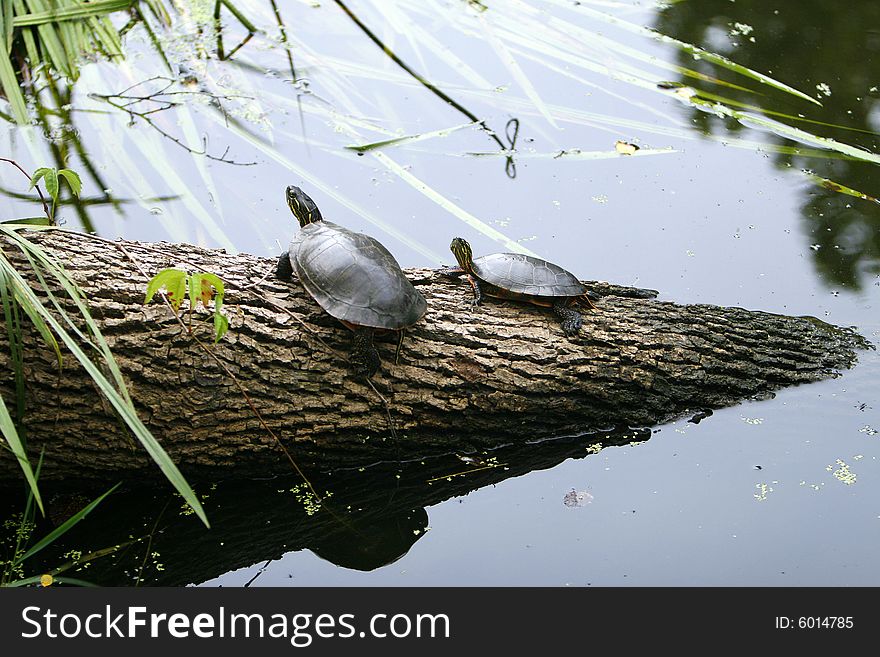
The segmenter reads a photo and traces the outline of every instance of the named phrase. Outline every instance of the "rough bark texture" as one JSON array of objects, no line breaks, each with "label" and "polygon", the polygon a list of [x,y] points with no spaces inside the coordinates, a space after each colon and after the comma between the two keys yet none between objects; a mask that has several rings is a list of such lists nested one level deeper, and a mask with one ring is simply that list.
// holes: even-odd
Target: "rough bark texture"
[{"label": "rough bark texture", "polygon": [[[586,312],[580,338],[566,339],[551,310],[488,299],[481,308],[471,309],[469,285],[422,268],[406,272],[428,300],[428,315],[406,334],[397,365],[393,362],[397,340],[392,334],[377,341],[383,364],[372,388],[350,374],[347,359],[352,334],[319,308],[297,283],[274,279],[275,260],[167,243],[112,242],[62,231],[32,233],[29,237],[57,257],[84,292],[124,374],[141,417],[188,477],[199,479],[288,471],[292,468],[234,383],[181,327],[163,303],[143,304],[147,278],[167,266],[216,273],[226,281],[230,331],[212,350],[232,372],[266,422],[300,463],[361,463],[489,447],[512,442],[626,426],[649,426],[684,414],[731,405],[787,386],[823,379],[855,364],[856,350],[870,346],[859,334],[817,320],[705,305],[683,305],[655,300],[651,291],[586,282],[599,295],[598,310]],[[26,423],[30,450],[46,449],[42,479],[114,479],[134,470],[145,477],[161,476],[146,454],[135,446],[85,373],[69,355],[60,375],[51,352],[30,334],[25,362],[27,389]],[[0,393],[6,401],[15,398],[5,332],[0,332]],[[0,481],[20,478],[18,466],[8,454],[0,452]],[[192,325],[208,345],[212,338],[207,313],[197,313]],[[29,267],[16,249],[0,237],[0,246],[27,276]]]}]

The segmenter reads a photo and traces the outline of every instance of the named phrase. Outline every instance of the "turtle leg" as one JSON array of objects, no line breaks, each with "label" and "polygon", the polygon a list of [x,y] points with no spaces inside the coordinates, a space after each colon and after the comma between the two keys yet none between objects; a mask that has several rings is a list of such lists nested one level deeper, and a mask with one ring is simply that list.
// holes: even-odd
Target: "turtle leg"
[{"label": "turtle leg", "polygon": [[572,337],[578,335],[580,329],[582,324],[582,315],[576,310],[567,305],[567,299],[556,299],[553,305],[553,309],[556,314],[562,320],[561,325],[563,330],[567,336]]},{"label": "turtle leg", "polygon": [[373,337],[374,329],[367,327],[359,327],[353,330],[354,334],[353,345],[350,355],[349,360],[355,374],[370,379],[378,370],[381,363],[378,353],[373,343]]},{"label": "turtle leg", "polygon": [[293,272],[292,264],[289,256],[289,252],[284,252],[279,258],[276,268],[276,275],[279,279],[286,280],[291,280]]},{"label": "turtle leg", "polygon": [[398,342],[397,347],[395,353],[395,364],[399,364],[399,355],[401,351],[402,345],[406,331],[407,329],[403,328],[398,331]]},{"label": "turtle leg", "polygon": [[445,265],[433,270],[441,275],[453,278],[456,278],[464,274],[465,272],[462,268],[458,267],[450,267]]},{"label": "turtle leg", "polygon": [[481,304],[483,296],[479,281],[472,275],[468,275],[468,280],[473,290],[474,297],[473,300],[473,306],[478,306]]}]

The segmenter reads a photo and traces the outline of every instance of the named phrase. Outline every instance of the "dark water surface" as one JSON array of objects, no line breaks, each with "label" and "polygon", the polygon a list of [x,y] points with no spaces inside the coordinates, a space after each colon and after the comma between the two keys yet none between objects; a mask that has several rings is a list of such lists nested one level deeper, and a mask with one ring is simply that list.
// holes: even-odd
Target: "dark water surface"
[{"label": "dark water surface", "polygon": [[[463,2],[351,2],[352,8],[399,56],[503,136],[508,120],[518,118],[516,177],[509,177],[496,143],[476,127],[359,155],[343,146],[444,129],[470,122],[398,68],[335,4],[281,3],[296,74],[306,79],[295,84],[269,1],[239,3],[267,33],[252,38],[229,62],[199,57],[199,46],[213,53],[214,39],[199,41],[183,18],[165,43],[173,71],[165,70],[139,26],[127,35],[125,64],[89,63],[72,92],[70,123],[52,121],[51,143],[39,128],[0,127],[0,151],[33,169],[70,150],[67,165],[81,172],[91,205],[61,208],[68,227],[93,229],[105,237],[184,241],[274,256],[295,228],[282,196],[286,184],[297,184],[313,194],[325,217],[381,238],[405,267],[451,264],[450,237],[465,236],[479,253],[523,247],[584,277],[659,289],[663,299],[813,316],[857,330],[876,344],[880,333],[880,204],[821,186],[817,177],[880,197],[880,170],[873,162],[828,158],[832,152],[701,110],[656,87],[658,81],[678,82],[773,112],[776,120],[845,144],[880,153],[880,4],[856,0],[843,12],[828,3],[688,0],[657,9],[648,3],[492,2],[480,13]],[[864,351],[857,366],[837,379],[781,391],[775,398],[724,409],[697,424],[683,420],[627,437],[613,437],[601,451],[582,439],[497,455],[511,470],[444,479],[468,467],[459,460],[318,476],[317,483],[341,504],[367,509],[354,529],[305,513],[289,480],[220,485],[204,494],[214,529],[207,533],[166,491],[112,499],[65,546],[90,551],[153,531],[153,538],[75,574],[105,583],[240,585],[758,585],[880,586],[880,356]],[[112,94],[157,75],[193,79],[222,100],[225,117],[200,95],[181,96],[184,105],[152,115],[159,128],[191,147],[230,162],[195,156],[140,119],[134,120],[93,95]],[[595,15],[598,11],[716,52],[804,92],[821,106],[713,64],[704,57]],[[22,183],[3,169],[0,213],[35,215],[33,204],[10,196]],[[628,157],[613,154],[617,139],[666,152]],[[677,65],[737,84],[745,90],[684,77]],[[231,45],[242,30],[229,19],[225,36]],[[95,169],[91,175],[75,147],[78,142]],[[162,89],[156,80],[129,93]]]}]

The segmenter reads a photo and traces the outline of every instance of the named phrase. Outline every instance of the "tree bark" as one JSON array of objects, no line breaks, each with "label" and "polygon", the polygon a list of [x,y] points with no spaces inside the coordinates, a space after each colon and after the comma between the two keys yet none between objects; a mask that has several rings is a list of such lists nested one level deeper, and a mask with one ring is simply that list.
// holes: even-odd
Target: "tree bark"
[{"label": "tree bark", "polygon": [[[355,464],[478,449],[547,437],[624,427],[642,427],[768,395],[782,387],[824,379],[852,366],[869,343],[852,329],[836,327],[819,320],[707,305],[683,305],[654,299],[654,291],[584,281],[599,297],[596,311],[586,311],[580,337],[566,339],[551,309],[489,299],[474,310],[469,285],[428,269],[410,269],[407,274],[428,300],[428,314],[405,334],[397,364],[395,335],[376,339],[383,363],[371,386],[351,375],[346,358],[353,334],[322,311],[297,283],[274,278],[275,260],[179,244],[112,241],[54,229],[26,235],[58,259],[81,288],[121,368],[140,416],[189,479],[219,478],[291,471],[291,465],[266,427],[279,438],[299,465],[338,463]],[[26,337],[26,429],[30,453],[45,449],[42,480],[117,480],[126,474],[162,477],[145,452],[134,444],[84,371],[69,354],[60,373],[51,352],[31,330]],[[194,337],[186,333],[164,303],[143,304],[148,277],[167,267],[216,273],[225,281],[230,331],[214,346],[209,314],[198,308],[192,319]],[[5,330],[0,332],[0,392],[9,407],[15,391]],[[26,260],[4,237],[0,249],[39,290]],[[19,466],[7,452],[0,452],[0,481],[20,478]],[[231,378],[205,350],[213,353],[235,377]]]}]

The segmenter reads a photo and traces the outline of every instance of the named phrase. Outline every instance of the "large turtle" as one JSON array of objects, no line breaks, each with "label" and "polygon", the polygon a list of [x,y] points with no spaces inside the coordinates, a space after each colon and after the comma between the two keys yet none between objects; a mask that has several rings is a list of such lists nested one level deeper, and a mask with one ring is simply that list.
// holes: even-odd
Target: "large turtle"
[{"label": "large turtle", "polygon": [[480,305],[483,295],[528,302],[540,306],[551,307],[560,319],[562,328],[567,336],[578,335],[582,322],[582,316],[573,306],[580,305],[595,309],[586,287],[571,273],[555,264],[536,257],[515,253],[497,253],[473,258],[471,246],[465,239],[456,236],[450,246],[459,266],[445,270],[449,275],[466,275],[474,291],[474,305]]},{"label": "large turtle", "polygon": [[371,378],[382,363],[373,344],[373,332],[399,331],[415,324],[426,312],[427,304],[422,294],[414,288],[391,253],[376,239],[324,220],[314,201],[297,186],[288,186],[286,192],[286,201],[301,227],[279,259],[276,272],[279,278],[290,279],[294,271],[307,291],[324,310],[354,332],[350,361],[356,375]]}]

